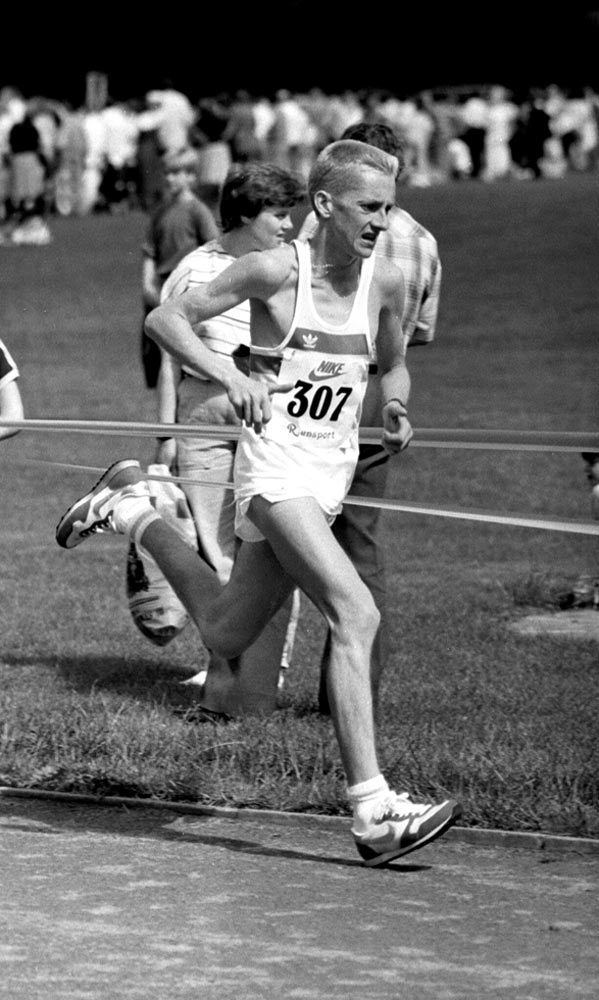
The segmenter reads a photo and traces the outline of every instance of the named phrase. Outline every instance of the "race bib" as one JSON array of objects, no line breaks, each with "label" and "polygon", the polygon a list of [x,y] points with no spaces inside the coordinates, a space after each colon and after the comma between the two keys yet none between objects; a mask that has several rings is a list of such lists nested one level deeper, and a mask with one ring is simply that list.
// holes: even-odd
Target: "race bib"
[{"label": "race bib", "polygon": [[320,354],[301,350],[290,349],[284,353],[278,377],[279,384],[293,384],[291,391],[272,395],[273,417],[266,427],[265,436],[281,443],[295,443],[306,447],[331,448],[343,447],[355,433],[359,423],[360,412],[368,377],[368,360],[357,356]]}]

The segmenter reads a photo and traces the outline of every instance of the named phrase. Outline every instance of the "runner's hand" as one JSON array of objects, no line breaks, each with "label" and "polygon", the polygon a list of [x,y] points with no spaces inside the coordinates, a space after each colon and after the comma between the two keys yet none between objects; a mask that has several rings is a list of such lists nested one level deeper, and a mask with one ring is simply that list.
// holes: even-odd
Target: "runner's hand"
[{"label": "runner's hand", "polygon": [[405,408],[399,400],[392,399],[383,408],[383,437],[382,442],[386,451],[392,454],[402,451],[408,446],[413,436],[413,430],[407,416]]},{"label": "runner's hand", "polygon": [[269,422],[272,416],[271,396],[276,393],[288,392],[293,388],[293,384],[281,385],[274,385],[247,378],[240,378],[226,387],[229,399],[239,419],[246,424],[254,429],[255,433],[260,434],[264,424]]}]

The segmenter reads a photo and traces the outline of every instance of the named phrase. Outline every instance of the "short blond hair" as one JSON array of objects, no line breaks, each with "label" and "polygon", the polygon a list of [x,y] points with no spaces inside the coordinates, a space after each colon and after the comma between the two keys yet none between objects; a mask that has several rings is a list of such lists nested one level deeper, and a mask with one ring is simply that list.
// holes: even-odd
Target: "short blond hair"
[{"label": "short blond hair", "polygon": [[399,166],[397,158],[365,142],[347,139],[335,141],[324,148],[315,161],[308,177],[308,192],[314,208],[314,196],[317,191],[325,190],[333,194],[338,194],[347,188],[356,167],[364,167],[378,171],[396,180]]}]

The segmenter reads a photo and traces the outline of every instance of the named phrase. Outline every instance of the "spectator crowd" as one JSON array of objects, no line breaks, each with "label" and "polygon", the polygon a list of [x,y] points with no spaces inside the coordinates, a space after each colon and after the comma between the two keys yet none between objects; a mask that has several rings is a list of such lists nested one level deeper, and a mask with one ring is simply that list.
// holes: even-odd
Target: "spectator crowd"
[{"label": "spectator crowd", "polygon": [[216,207],[224,179],[232,163],[269,162],[305,177],[319,152],[351,125],[361,121],[380,121],[392,126],[404,140],[406,164],[403,177],[404,184],[421,187],[471,178],[489,182],[505,179],[559,178],[571,171],[593,171],[599,166],[599,94],[591,87],[567,89],[556,84],[532,88],[519,100],[504,85],[449,89],[439,94],[428,90],[404,98],[385,91],[326,93],[316,88],[305,94],[280,89],[271,97],[240,91],[203,98],[195,103],[169,84],[135,99],[116,101],[105,95],[76,108],[48,97],[25,98],[15,86],[0,88],[0,222],[10,229],[12,242],[45,242],[44,218],[51,213],[67,216],[137,207],[150,212],[160,200],[163,182],[162,159],[185,148],[194,149],[197,159],[197,192],[210,207]]}]

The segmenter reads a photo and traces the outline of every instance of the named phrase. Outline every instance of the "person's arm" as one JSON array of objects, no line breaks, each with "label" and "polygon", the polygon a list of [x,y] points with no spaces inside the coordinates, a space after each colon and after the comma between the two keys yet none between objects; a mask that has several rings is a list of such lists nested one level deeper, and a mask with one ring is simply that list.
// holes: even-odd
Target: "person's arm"
[{"label": "person's arm", "polygon": [[155,262],[153,258],[144,254],[142,265],[142,297],[144,305],[148,310],[154,308],[159,304],[160,298],[160,292]]},{"label": "person's arm", "polygon": [[197,372],[224,388],[240,420],[252,425],[258,430],[271,417],[270,396],[273,391],[287,391],[288,387],[273,388],[257,380],[250,379],[202,344],[193,328],[205,321],[226,312],[247,299],[268,300],[287,275],[274,256],[277,252],[262,251],[248,254],[235,261],[212,281],[204,285],[191,288],[180,296],[166,301],[148,315],[145,322],[146,333],[165,351],[171,354],[180,364]]},{"label": "person's arm", "polygon": [[[161,361],[157,384],[158,416],[158,423],[173,424],[177,422],[177,389],[182,377],[180,364],[167,352],[161,349]],[[163,464],[172,469],[176,464],[177,450],[176,438],[167,436],[158,439],[155,461],[159,464]]]},{"label": "person's arm", "polygon": [[411,381],[406,362],[406,351],[401,321],[404,304],[404,292],[403,279],[398,282],[396,277],[392,277],[383,296],[377,336],[377,359],[380,375],[380,384],[382,403],[383,444],[386,450],[392,454],[404,450],[408,445],[413,435],[412,428],[407,415],[407,410],[411,387]]},{"label": "person's arm", "polygon": [[[24,409],[20,392],[16,379],[13,379],[0,386],[0,418],[9,421],[22,421],[24,417]],[[0,440],[10,438],[20,432],[20,428],[0,427]]]},{"label": "person's arm", "polygon": [[213,214],[206,204],[199,200],[196,206],[195,218],[194,221],[196,238],[198,246],[202,245],[211,240],[219,238],[219,232],[217,224]]},{"label": "person's arm", "polygon": [[414,331],[409,339],[407,347],[430,344],[435,338],[440,299],[442,272],[442,266],[438,256],[431,268],[431,281],[423,297]]},{"label": "person's arm", "polygon": [[146,312],[155,307],[160,303],[160,291],[161,283],[159,279],[156,262],[157,258],[158,237],[157,230],[157,214],[153,213],[147,224],[144,241],[141,247],[142,259],[142,299]]}]

